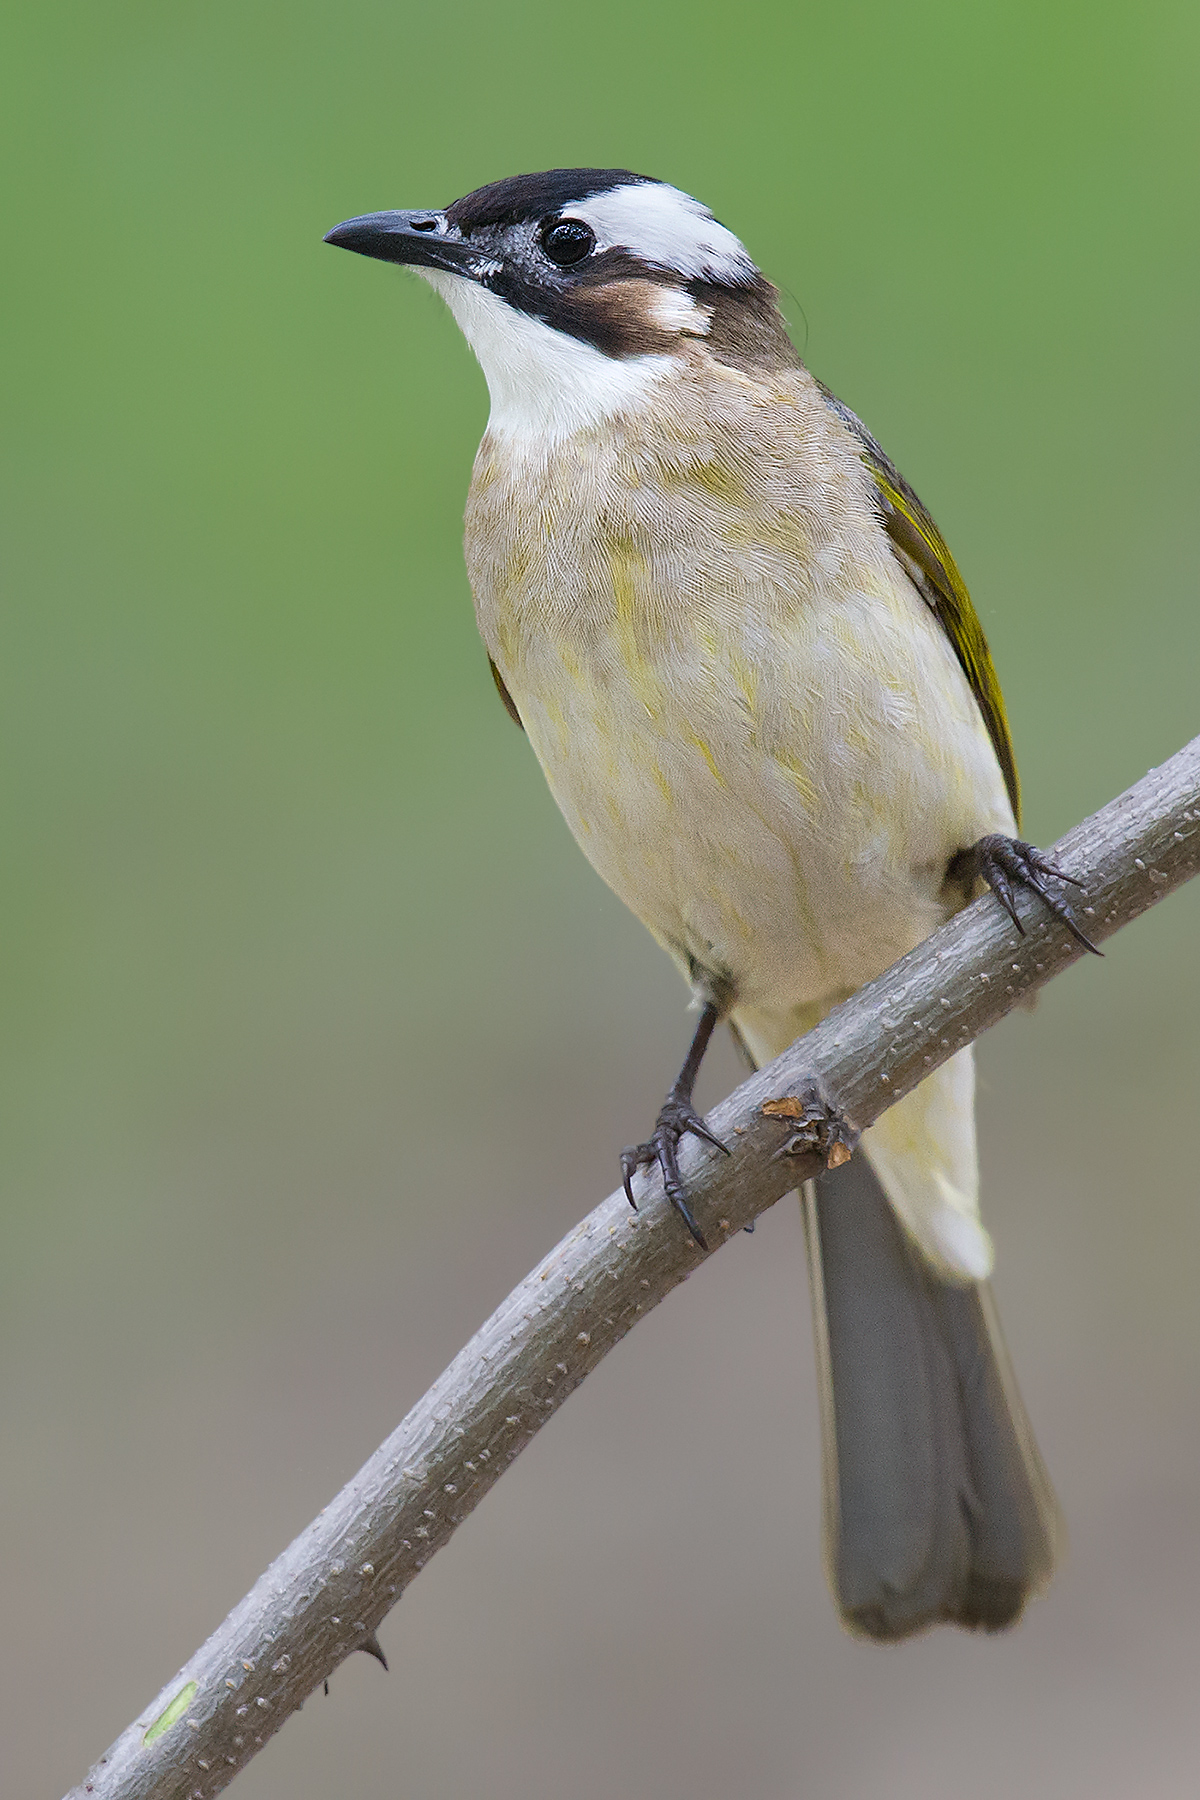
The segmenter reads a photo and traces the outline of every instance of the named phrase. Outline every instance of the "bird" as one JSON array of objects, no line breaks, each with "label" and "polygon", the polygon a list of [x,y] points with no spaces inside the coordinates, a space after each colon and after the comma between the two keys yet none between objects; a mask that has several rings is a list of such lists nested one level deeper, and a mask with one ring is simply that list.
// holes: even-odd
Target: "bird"
[{"label": "bird", "polygon": [[[365,213],[336,225],[326,243],[412,269],[442,297],[483,369],[491,403],[466,502],[464,549],[479,629],[502,703],[525,734],[584,855],[680,967],[699,1015],[687,1057],[646,1141],[621,1153],[627,1196],[656,1168],[684,1227],[706,1244],[678,1163],[684,1136],[726,1151],[692,1103],[697,1071],[716,1026],[725,1021],[750,1064],[762,1066],[989,887],[1023,932],[1016,892],[1030,889],[1091,950],[1057,884],[1070,878],[1017,835],[1021,795],[1005,706],[983,631],[958,568],[929,512],[858,417],[809,371],[792,343],[775,290],[734,233],[681,188],[627,170],[578,168],[501,178],[440,209]],[[802,1197],[821,1393],[824,1561],[842,1623],[858,1637],[893,1643],[942,1623],[991,1632],[1010,1626],[1049,1581],[1062,1535],[1059,1509],[1013,1376],[989,1286],[994,1247],[980,1215],[972,1050],[961,1049],[862,1133],[860,1151],[805,1186]]]}]

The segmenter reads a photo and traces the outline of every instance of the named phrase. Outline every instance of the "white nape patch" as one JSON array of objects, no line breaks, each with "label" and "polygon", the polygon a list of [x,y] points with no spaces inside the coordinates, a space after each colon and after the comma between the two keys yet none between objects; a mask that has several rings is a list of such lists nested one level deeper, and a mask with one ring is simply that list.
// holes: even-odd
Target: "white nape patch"
[{"label": "white nape patch", "polygon": [[624,248],[645,261],[674,271],[688,279],[702,279],[734,284],[751,282],[758,272],[740,241],[698,201],[666,183],[627,184],[563,209],[561,217],[582,219],[596,233],[598,249]]},{"label": "white nape patch", "polygon": [[488,430],[517,441],[525,439],[531,449],[542,448],[644,403],[657,385],[679,365],[673,355],[645,354],[622,358],[610,357],[586,342],[562,333],[513,307],[470,279],[444,271],[421,268],[416,271],[441,294],[481,365],[492,398]]},{"label": "white nape patch", "polygon": [[664,330],[690,336],[706,336],[711,328],[712,308],[698,303],[682,288],[655,286],[657,290],[648,308],[649,317]]}]

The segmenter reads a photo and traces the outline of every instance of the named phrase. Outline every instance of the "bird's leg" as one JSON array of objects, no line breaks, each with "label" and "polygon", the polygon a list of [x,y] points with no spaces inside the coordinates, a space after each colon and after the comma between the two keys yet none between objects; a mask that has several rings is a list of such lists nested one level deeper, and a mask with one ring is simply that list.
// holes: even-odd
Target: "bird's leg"
[{"label": "bird's leg", "polygon": [[710,1000],[704,1006],[684,1063],[659,1112],[651,1139],[639,1145],[621,1150],[623,1185],[631,1206],[637,1209],[632,1190],[632,1176],[637,1169],[656,1164],[661,1168],[666,1195],[687,1226],[694,1240],[705,1250],[709,1247],[692,1213],[678,1166],[678,1144],[689,1131],[728,1155],[728,1148],[709,1130],[691,1102],[701,1062],[720,1016],[718,1006]]},{"label": "bird's leg", "polygon": [[1084,948],[1097,955],[1103,954],[1078,926],[1063,898],[1048,888],[1044,876],[1082,888],[1082,883],[1049,863],[1034,845],[1000,834],[990,834],[952,858],[947,870],[948,879],[966,884],[968,890],[977,878],[982,878],[1012,919],[1019,933],[1024,937],[1026,929],[1016,909],[1014,888],[1023,887],[1036,894]]}]

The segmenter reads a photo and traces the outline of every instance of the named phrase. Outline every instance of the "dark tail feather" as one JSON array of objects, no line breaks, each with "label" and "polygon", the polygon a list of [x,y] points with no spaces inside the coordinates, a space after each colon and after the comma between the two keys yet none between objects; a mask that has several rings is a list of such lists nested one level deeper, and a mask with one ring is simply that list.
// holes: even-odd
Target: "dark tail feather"
[{"label": "dark tail feather", "polygon": [[992,1631],[1009,1626],[1050,1577],[1059,1528],[1057,1507],[1014,1382],[988,1287],[938,1281],[905,1237],[865,1156],[859,1154],[843,1168],[805,1186],[804,1202],[822,1395],[826,1553],[831,1583],[847,1627],[872,1639],[897,1640],[941,1621]]}]

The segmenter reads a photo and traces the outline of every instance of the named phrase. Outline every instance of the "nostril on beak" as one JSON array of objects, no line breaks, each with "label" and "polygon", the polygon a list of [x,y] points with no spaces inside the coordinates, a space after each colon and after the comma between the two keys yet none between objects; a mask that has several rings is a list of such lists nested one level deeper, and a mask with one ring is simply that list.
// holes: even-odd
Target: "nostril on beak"
[{"label": "nostril on beak", "polygon": [[435,216],[422,219],[414,219],[410,221],[411,229],[420,232],[431,232],[436,231],[438,222]]}]

